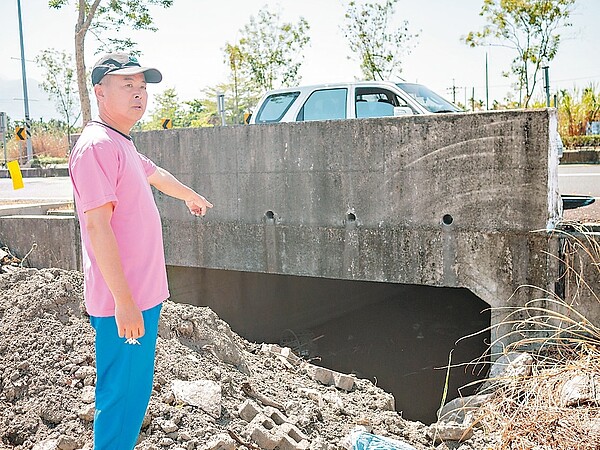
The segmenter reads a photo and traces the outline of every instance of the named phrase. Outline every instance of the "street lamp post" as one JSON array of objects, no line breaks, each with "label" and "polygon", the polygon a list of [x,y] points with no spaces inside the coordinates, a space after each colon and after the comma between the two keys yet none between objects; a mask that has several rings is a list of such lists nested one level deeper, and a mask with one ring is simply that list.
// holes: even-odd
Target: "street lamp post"
[{"label": "street lamp post", "polygon": [[549,74],[549,67],[546,63],[542,68],[544,72],[544,86],[546,97],[546,101],[547,107],[550,107],[550,95]]},{"label": "street lamp post", "polygon": [[23,37],[21,7],[20,0],[17,0],[19,26],[20,44],[21,55],[22,77],[24,100],[25,123],[26,129],[27,161],[31,161],[33,157],[33,154],[31,138],[31,128],[29,111],[27,81],[26,78],[25,59]]}]

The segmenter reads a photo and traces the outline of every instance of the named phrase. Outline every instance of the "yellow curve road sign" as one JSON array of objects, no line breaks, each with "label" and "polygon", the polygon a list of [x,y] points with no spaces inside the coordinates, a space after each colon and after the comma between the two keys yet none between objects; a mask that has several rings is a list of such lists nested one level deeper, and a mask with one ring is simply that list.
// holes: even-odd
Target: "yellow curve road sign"
[{"label": "yellow curve road sign", "polygon": [[173,119],[167,118],[163,118],[162,121],[162,128],[165,129],[171,129],[173,125],[172,120]]},{"label": "yellow curve road sign", "polygon": [[27,138],[26,128],[24,127],[16,127],[15,130],[15,134],[18,140],[26,140]]},{"label": "yellow curve road sign", "polygon": [[18,161],[14,160],[7,163],[7,167],[9,171],[12,181],[14,190],[20,189],[24,187],[22,175],[19,165]]}]

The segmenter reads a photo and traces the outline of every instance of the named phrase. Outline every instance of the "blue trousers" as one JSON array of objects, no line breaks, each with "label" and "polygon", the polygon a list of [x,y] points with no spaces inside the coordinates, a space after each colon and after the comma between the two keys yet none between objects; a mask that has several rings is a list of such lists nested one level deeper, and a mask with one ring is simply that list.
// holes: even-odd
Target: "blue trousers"
[{"label": "blue trousers", "polygon": [[162,305],[158,305],[143,312],[145,335],[138,339],[140,345],[126,343],[125,339],[119,337],[115,317],[90,317],[91,323],[96,332],[95,348],[97,377],[95,395],[94,440],[94,450],[132,450],[136,444],[151,394],[153,382],[155,352],[159,318]]}]

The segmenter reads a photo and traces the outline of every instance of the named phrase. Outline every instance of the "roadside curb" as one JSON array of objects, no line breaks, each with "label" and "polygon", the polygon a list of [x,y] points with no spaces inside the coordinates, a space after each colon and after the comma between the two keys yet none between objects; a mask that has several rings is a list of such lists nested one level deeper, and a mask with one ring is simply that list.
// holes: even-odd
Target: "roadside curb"
[{"label": "roadside curb", "polygon": [[[52,168],[22,168],[21,171],[23,178],[34,178],[57,177],[68,177],[69,175],[67,167],[54,167]],[[8,169],[0,169],[0,178],[10,178],[10,175]]]},{"label": "roadside curb", "polygon": [[73,201],[67,200],[60,200],[62,201],[55,200],[55,201],[18,204],[14,204],[0,205],[0,218],[7,216],[37,215],[48,215],[50,210],[64,208],[73,204]]},{"label": "roadside curb", "polygon": [[564,150],[562,157],[560,161],[561,164],[600,164],[600,148],[592,147],[587,148],[585,147],[575,150]]}]

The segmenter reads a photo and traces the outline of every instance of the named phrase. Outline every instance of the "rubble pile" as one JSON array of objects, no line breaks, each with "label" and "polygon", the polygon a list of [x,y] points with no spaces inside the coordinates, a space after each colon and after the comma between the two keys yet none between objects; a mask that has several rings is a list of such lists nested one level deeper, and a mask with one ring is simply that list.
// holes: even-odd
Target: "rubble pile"
[{"label": "rubble pile", "polygon": [[[405,420],[395,409],[394,398],[369,381],[313,365],[296,356],[290,349],[276,344],[250,343],[236,334],[209,308],[166,302],[163,306],[157,347],[154,389],[136,449],[208,450],[245,448],[252,449],[323,449],[352,448],[348,442],[350,436],[361,430],[369,432],[383,442],[401,442],[395,448],[459,448],[463,450],[490,448],[491,437],[478,430],[470,434],[470,439],[460,444],[441,443],[437,427]],[[0,448],[46,450],[91,449],[95,375],[93,342],[94,334],[83,306],[81,273],[56,269],[22,269],[0,275]]]}]

